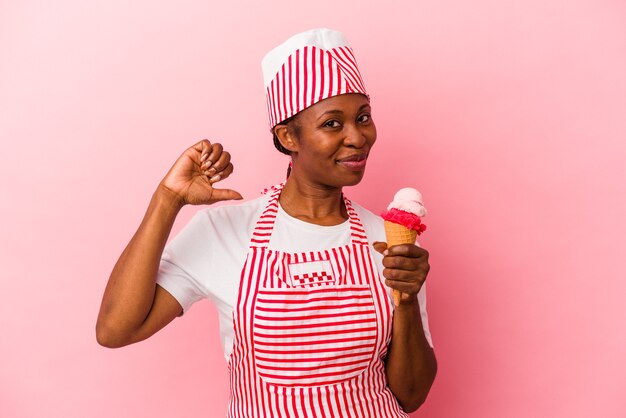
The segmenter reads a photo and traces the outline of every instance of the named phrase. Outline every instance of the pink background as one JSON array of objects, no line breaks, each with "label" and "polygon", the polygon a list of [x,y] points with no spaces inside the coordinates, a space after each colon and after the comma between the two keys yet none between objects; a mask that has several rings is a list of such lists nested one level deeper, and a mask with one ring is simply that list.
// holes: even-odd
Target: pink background
[{"label": "pink background", "polygon": [[[429,230],[419,242],[430,251],[432,268],[428,281],[428,310],[440,371],[426,404],[413,416],[445,418],[524,417],[625,417],[626,361],[624,245],[626,104],[626,4],[616,0],[439,1],[349,2],[322,0],[296,6],[294,2],[110,1],[0,1],[0,212],[2,224],[0,251],[0,417],[224,417],[227,397],[226,368],[219,345],[215,308],[205,301],[148,341],[118,350],[102,349],[95,341],[94,326],[101,295],[112,266],[139,224],[156,185],[182,150],[203,137],[223,142],[233,155],[236,172],[225,184],[252,198],[265,186],[283,179],[287,160],[274,150],[267,130],[260,61],[266,51],[293,33],[321,25],[341,29],[352,43],[372,100],[379,136],[363,183],[347,193],[377,213],[399,187],[412,185],[424,192]],[[178,232],[197,208],[187,207],[176,222]]]}]

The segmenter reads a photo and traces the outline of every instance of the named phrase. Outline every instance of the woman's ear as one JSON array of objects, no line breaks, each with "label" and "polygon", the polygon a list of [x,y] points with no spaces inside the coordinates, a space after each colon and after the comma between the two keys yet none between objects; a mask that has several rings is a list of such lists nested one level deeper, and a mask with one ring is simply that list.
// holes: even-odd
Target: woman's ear
[{"label": "woman's ear", "polygon": [[297,140],[292,130],[285,124],[279,124],[274,127],[274,133],[283,147],[287,150],[291,152],[297,151]]}]

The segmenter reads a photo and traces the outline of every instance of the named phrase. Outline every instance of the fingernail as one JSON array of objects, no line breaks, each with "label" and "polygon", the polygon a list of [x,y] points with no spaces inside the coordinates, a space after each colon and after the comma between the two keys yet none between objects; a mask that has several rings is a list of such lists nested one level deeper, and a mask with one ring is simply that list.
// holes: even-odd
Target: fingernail
[{"label": "fingernail", "polygon": [[215,175],[215,176],[210,178],[211,183],[212,182],[216,182],[220,180],[221,178],[222,177],[218,174],[219,175]]},{"label": "fingernail", "polygon": [[382,253],[384,256],[387,256],[389,252],[390,251],[386,250]]},{"label": "fingernail", "polygon": [[208,157],[208,153],[207,155],[206,153],[202,155],[201,158],[201,162],[203,162]]},{"label": "fingernail", "polygon": [[204,162],[205,167],[207,170],[210,166],[211,168],[212,162],[213,161],[208,160]]},{"label": "fingernail", "polygon": [[211,169],[206,170],[209,176],[213,176],[217,173],[216,172],[215,168],[211,168]]}]

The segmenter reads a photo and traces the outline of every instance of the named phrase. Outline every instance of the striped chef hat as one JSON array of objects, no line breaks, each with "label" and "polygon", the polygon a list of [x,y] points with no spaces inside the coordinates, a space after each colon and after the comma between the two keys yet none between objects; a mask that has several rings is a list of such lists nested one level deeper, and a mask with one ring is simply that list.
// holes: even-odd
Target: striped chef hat
[{"label": "striped chef hat", "polygon": [[326,98],[348,93],[361,93],[369,97],[366,91],[352,50],[342,33],[326,28],[319,28],[296,34],[266,54],[262,61],[262,67],[268,108],[270,129],[304,109]]}]

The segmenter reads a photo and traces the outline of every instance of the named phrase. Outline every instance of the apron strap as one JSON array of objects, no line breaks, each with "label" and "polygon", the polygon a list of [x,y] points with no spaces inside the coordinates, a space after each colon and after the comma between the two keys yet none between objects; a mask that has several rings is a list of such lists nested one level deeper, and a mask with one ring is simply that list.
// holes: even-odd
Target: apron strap
[{"label": "apron strap", "polygon": [[342,192],[342,196],[348,213],[350,225],[351,233],[351,241],[353,244],[364,245],[368,245],[368,242],[365,230],[363,226],[357,213],[353,207],[351,202]]},{"label": "apron strap", "polygon": [[254,247],[267,248],[273,229],[278,209],[278,200],[284,184],[282,182],[280,185],[271,187],[270,189],[266,189],[264,193],[270,193],[270,198],[261,215],[257,221],[250,242],[250,247]]},{"label": "apron strap", "polygon": [[[267,248],[272,234],[278,210],[278,200],[283,187],[285,183],[281,183],[263,191],[271,195],[261,215],[257,221],[250,241],[250,247]],[[351,232],[351,244],[368,245],[366,234],[363,226],[357,213],[354,209],[350,200],[342,193],[342,197],[349,217],[349,224]]]}]

